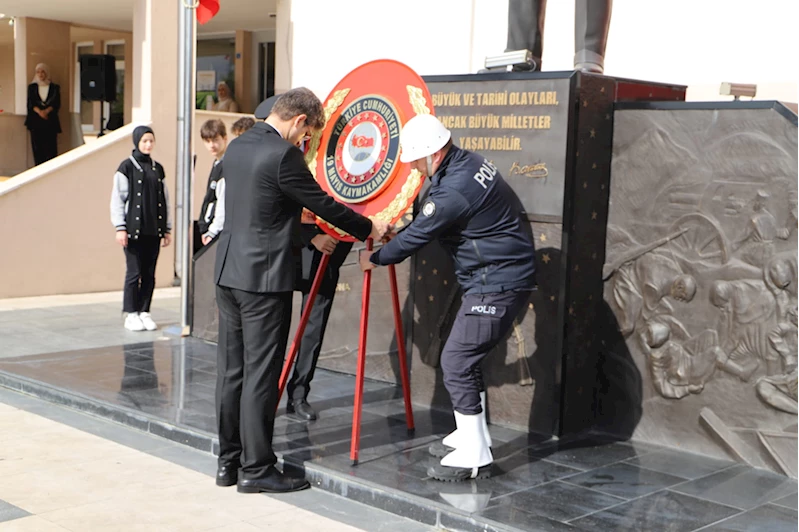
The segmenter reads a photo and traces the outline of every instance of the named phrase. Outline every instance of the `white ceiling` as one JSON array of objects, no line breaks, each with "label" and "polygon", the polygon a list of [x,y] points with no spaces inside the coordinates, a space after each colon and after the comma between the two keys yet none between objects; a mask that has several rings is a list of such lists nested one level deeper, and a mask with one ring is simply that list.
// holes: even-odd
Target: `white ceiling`
[{"label": "white ceiling", "polygon": [[[114,30],[132,31],[132,20],[133,0],[0,0],[0,13],[10,16],[31,17],[68,22],[73,24]],[[220,0],[221,8],[216,17],[206,25],[198,26],[198,34],[229,32],[237,30],[254,31],[275,28],[275,19],[269,17],[269,13],[275,12],[277,0]],[[160,2],[168,1],[177,3],[182,0],[152,0]]]}]

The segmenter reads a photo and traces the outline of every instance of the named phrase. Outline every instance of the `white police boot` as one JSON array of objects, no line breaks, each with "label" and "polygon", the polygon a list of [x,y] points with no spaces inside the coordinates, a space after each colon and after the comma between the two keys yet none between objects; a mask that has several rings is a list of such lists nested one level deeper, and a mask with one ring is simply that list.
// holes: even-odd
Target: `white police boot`
[{"label": "white police boot", "polygon": [[[435,442],[429,446],[428,450],[431,455],[442,458],[457,448],[458,438],[458,428],[452,432],[439,442]],[[492,441],[488,427],[486,415],[486,391],[482,391],[480,394],[482,410],[482,426],[483,436],[488,443],[488,447],[492,447]]]},{"label": "white police boot", "polygon": [[483,432],[483,425],[485,418],[485,411],[479,414],[467,415],[455,412],[456,423],[459,434],[457,443],[458,447],[441,459],[441,463],[428,469],[428,475],[438,480],[452,482],[481,478],[489,478],[491,474],[491,465],[493,461],[493,455]]}]

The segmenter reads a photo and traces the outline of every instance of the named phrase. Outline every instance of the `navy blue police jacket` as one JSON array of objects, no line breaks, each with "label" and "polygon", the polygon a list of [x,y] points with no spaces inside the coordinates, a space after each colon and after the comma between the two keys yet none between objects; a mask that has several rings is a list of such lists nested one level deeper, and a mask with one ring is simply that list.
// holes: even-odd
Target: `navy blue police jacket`
[{"label": "navy blue police jacket", "polygon": [[458,280],[465,293],[496,293],[514,290],[531,290],[535,288],[535,250],[531,235],[525,228],[516,196],[493,164],[480,155],[452,145],[434,176],[427,198],[415,219],[393,239],[371,256],[371,262],[377,265],[386,265],[399,263],[436,238],[453,258]]}]

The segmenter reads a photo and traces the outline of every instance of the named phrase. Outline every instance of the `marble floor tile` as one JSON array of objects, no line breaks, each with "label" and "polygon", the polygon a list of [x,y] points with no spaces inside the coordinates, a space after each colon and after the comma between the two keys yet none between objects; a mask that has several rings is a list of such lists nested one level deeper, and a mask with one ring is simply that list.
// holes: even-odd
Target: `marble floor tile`
[{"label": "marble floor tile", "polygon": [[532,532],[577,532],[580,530],[571,525],[545,517],[531,513],[523,509],[507,505],[498,506],[482,512],[482,516],[496,522],[512,526],[521,530]]},{"label": "marble floor tile", "polygon": [[796,492],[797,484],[795,480],[769,472],[755,469],[742,465],[738,465],[709,476],[675,487],[675,491],[746,510],[783,498]]},{"label": "marble floor tile", "polygon": [[561,481],[591,489],[626,499],[633,499],[684,482],[684,479],[674,476],[637,467],[628,463],[618,463],[610,466],[592,470],[578,475],[567,477]]},{"label": "marble floor tile", "polygon": [[591,490],[557,481],[553,481],[530,489],[514,493],[497,499],[492,507],[482,513],[490,518],[493,510],[496,506],[509,506],[558,521],[566,521],[622,503],[624,499],[604,494]]},{"label": "marble floor tile", "polygon": [[797,511],[771,504],[767,504],[750,510],[717,523],[701,530],[711,532],[797,532]]},{"label": "marble floor tile", "polygon": [[692,531],[738,513],[737,509],[669,491],[662,491],[568,522],[582,530],[630,532],[647,531],[660,531],[664,530],[684,532]]},{"label": "marble floor tile", "polygon": [[565,444],[550,443],[531,448],[528,454],[532,457],[544,459],[581,470],[588,470],[609,465],[621,461],[653,452],[654,447],[637,442],[621,442],[599,443],[591,441],[583,442],[579,441]]},{"label": "marble floor tile", "polygon": [[781,499],[775,500],[773,503],[790,509],[797,510],[799,509],[798,498],[797,492]]},{"label": "marble floor tile", "polygon": [[495,482],[507,486],[515,491],[519,491],[552,481],[563,477],[580,473],[580,470],[569,467],[542,459],[536,459],[530,460],[526,453],[517,454],[496,462],[492,478]]},{"label": "marble floor tile", "polygon": [[735,465],[735,462],[701,455],[673,450],[662,450],[630,458],[625,462],[647,469],[680,477],[685,479],[692,480],[706,476]]}]

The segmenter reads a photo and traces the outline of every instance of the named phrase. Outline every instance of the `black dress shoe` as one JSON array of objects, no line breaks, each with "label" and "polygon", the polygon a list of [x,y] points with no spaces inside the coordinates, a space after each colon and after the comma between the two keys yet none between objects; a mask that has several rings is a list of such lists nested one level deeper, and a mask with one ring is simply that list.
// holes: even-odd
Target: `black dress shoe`
[{"label": "black dress shoe", "polygon": [[231,466],[220,466],[217,471],[216,480],[216,486],[227,487],[232,486],[236,484],[238,479],[238,468]]},{"label": "black dress shoe", "polygon": [[274,467],[270,467],[265,477],[257,479],[242,479],[237,482],[237,491],[241,493],[257,493],[261,492],[274,493],[282,493],[302,490],[310,487],[309,483],[306,479],[293,478],[286,475]]},{"label": "black dress shoe", "polygon": [[303,400],[295,403],[288,402],[286,409],[286,414],[293,418],[305,421],[313,421],[317,419],[317,415],[307,401]]}]

